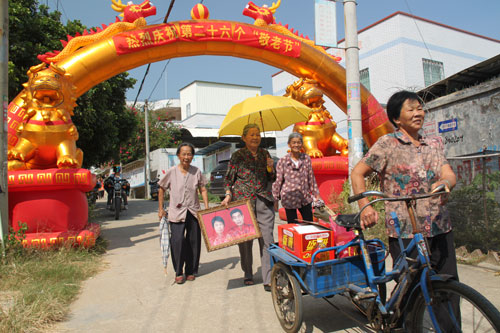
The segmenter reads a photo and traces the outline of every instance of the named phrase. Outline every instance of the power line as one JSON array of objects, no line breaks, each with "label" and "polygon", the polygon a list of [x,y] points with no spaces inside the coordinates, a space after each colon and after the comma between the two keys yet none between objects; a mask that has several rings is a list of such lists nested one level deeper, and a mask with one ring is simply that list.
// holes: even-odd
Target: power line
[{"label": "power line", "polygon": [[148,98],[148,100],[150,100],[152,96],[152,95],[160,81],[163,76],[164,73],[168,65],[171,60],[170,58],[166,63],[160,76],[154,86]]},{"label": "power line", "polygon": [[[134,109],[143,86],[145,80],[150,68],[151,64],[152,63],[149,63],[146,69],[146,71],[142,80],[137,94],[133,104],[132,109]],[[163,21],[163,23],[166,23],[173,7],[175,0],[171,0],[170,4],[165,17]],[[167,64],[168,66],[168,61]]]},{"label": "power line", "polygon": [[415,15],[413,14],[411,9],[407,0],[405,0],[408,10],[412,16],[412,18],[419,34],[426,49],[429,55],[429,58],[433,61],[432,56],[428,47],[420,30],[415,18]]}]

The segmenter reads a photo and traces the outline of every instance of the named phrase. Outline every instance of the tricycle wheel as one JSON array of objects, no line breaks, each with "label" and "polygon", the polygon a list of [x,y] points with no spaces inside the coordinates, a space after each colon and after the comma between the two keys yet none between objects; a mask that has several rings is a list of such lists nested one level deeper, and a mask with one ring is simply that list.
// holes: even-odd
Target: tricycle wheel
[{"label": "tricycle wheel", "polygon": [[300,286],[297,280],[288,267],[281,263],[276,263],[272,269],[271,278],[271,285],[273,302],[276,313],[283,329],[287,332],[298,332],[302,324],[303,316],[302,296]]}]

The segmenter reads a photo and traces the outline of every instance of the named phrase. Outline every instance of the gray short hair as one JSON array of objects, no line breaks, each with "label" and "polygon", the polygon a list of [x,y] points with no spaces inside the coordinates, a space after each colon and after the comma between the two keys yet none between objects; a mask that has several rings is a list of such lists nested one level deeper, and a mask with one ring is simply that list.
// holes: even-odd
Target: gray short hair
[{"label": "gray short hair", "polygon": [[299,138],[302,143],[303,143],[303,138],[301,134],[297,132],[293,132],[289,135],[288,140],[287,144],[288,142],[289,144],[291,140],[297,138]]},{"label": "gray short hair", "polygon": [[246,125],[245,126],[243,129],[242,136],[246,136],[249,130],[253,128],[255,128],[259,130],[260,133],[260,129],[258,125],[254,123],[250,123]]}]

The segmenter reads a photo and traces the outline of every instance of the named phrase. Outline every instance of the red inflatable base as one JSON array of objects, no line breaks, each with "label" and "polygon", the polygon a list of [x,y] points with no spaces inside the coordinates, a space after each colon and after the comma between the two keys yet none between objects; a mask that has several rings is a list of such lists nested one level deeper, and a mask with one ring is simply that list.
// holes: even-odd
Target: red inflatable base
[{"label": "red inflatable base", "polygon": [[18,231],[25,226],[23,245],[28,246],[48,246],[68,242],[72,242],[86,246],[93,246],[99,233],[99,226],[95,225],[88,226],[88,205],[85,192],[91,190],[95,185],[95,176],[85,169],[48,169],[46,170],[35,170],[13,171],[9,172],[9,225],[14,231]]},{"label": "red inflatable base", "polygon": [[86,248],[94,247],[96,240],[100,233],[100,226],[97,224],[88,224],[83,230],[77,231],[56,232],[48,233],[27,233],[25,238],[21,240],[24,247],[40,248],[44,248],[64,246],[82,246]]}]

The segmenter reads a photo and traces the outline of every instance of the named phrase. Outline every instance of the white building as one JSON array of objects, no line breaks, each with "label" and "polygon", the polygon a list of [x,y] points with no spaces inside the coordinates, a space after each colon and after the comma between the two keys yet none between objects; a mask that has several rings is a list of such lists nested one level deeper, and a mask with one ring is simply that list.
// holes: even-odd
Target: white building
[{"label": "white building", "polygon": [[[360,80],[371,92],[381,104],[385,105],[389,97],[395,92],[402,89],[417,91],[469,67],[494,56],[500,53],[500,41],[495,39],[479,35],[402,12],[397,12],[369,26],[358,31]],[[273,76],[273,95],[283,95],[287,86],[298,78],[284,72],[279,72]],[[338,133],[346,137],[346,116],[325,95],[326,105],[338,125]],[[278,157],[282,155],[286,145],[282,138],[287,136],[291,129],[281,134],[281,138],[277,138]],[[345,53],[342,49],[345,41],[341,40],[338,45],[338,49],[328,51],[343,58],[341,65],[345,67]]]}]

